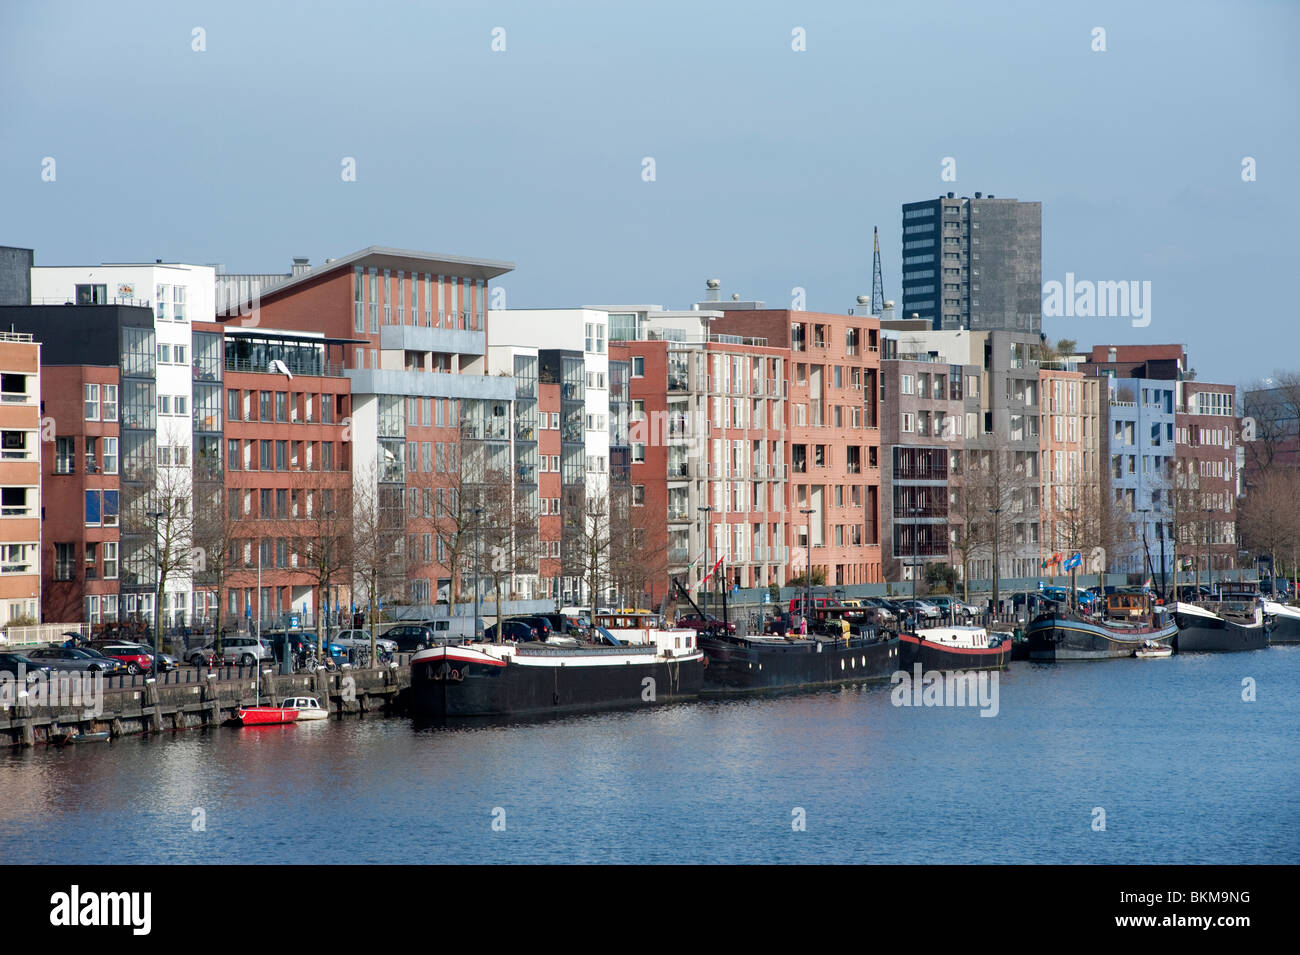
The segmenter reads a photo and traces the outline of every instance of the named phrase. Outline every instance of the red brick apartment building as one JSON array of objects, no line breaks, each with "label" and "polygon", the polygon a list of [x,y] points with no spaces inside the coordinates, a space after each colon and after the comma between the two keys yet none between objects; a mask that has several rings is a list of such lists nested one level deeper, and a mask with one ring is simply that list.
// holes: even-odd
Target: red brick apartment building
[{"label": "red brick apartment building", "polygon": [[15,332],[0,333],[0,428],[3,432],[3,448],[0,457],[0,613],[0,626],[16,620],[39,622],[42,610],[41,575],[41,393],[41,347],[30,334]]},{"label": "red brick apartment building", "polygon": [[53,426],[42,474],[42,505],[45,535],[43,614],[48,621],[98,624],[116,621],[119,609],[119,583],[121,572],[119,366],[113,365],[47,365],[42,372],[44,418]]},{"label": "red brick apartment building", "polygon": [[[337,509],[351,507],[351,445],[347,431],[352,409],[348,379],[341,374],[344,343],[311,336],[231,328],[225,336],[224,390],[225,491],[229,522],[230,557],[221,598],[224,623],[243,625],[251,618],[265,628],[277,624],[285,614],[307,612],[305,623],[315,618],[319,580],[304,566],[299,566],[299,540],[304,536],[330,537],[347,523],[337,519]],[[331,604],[351,598],[351,579],[335,579]]]},{"label": "red brick apartment building", "polygon": [[394,531],[409,586],[399,598],[414,605],[430,605],[452,576],[436,532],[436,493],[451,490],[459,462],[467,459],[462,441],[473,441],[486,459],[495,461],[510,455],[509,407],[515,396],[512,377],[487,375],[487,282],[514,267],[509,263],[371,247],[311,269],[304,268],[260,294],[254,316],[227,319],[227,327],[247,326],[254,319],[256,328],[320,335],[339,345],[337,380],[350,386],[350,457],[356,494],[375,493],[381,510],[399,521]]},{"label": "red brick apartment building", "polygon": [[[811,532],[811,566],[824,571],[827,586],[882,582],[880,535],[879,319],[875,317],[765,309],[729,309],[712,325],[715,333],[766,338],[767,344],[788,354],[783,385],[787,415],[784,430],[788,476],[785,505],[791,546],[805,549]],[[792,558],[789,572],[802,570]]]},{"label": "red brick apartment building", "polygon": [[1238,547],[1236,536],[1237,500],[1241,490],[1238,463],[1239,438],[1235,386],[1195,381],[1179,381],[1175,408],[1176,450],[1176,483],[1182,493],[1180,502],[1189,513],[1181,513],[1178,546],[1181,558],[1191,558],[1191,566],[1198,572],[1231,569],[1236,566]]}]

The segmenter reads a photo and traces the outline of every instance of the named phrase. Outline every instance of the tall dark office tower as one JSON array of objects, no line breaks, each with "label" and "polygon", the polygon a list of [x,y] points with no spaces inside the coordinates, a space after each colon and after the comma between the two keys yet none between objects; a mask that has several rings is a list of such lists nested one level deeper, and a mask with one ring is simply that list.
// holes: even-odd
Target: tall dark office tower
[{"label": "tall dark office tower", "polygon": [[977,192],[973,198],[948,196],[903,205],[903,318],[911,318],[914,313],[937,329],[1001,330],[1039,333],[1041,326],[1041,203],[996,198]]}]

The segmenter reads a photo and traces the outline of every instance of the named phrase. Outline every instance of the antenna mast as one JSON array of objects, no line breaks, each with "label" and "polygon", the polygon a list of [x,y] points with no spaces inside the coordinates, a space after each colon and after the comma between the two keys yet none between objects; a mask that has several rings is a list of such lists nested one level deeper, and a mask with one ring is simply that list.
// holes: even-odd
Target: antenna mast
[{"label": "antenna mast", "polygon": [[873,227],[873,272],[871,314],[877,316],[881,315],[884,307],[883,282],[878,233],[878,227]]}]

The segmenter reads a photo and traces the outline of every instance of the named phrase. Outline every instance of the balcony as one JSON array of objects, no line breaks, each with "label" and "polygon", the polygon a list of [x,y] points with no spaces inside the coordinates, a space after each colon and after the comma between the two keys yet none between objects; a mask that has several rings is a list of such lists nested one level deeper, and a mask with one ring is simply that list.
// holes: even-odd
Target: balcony
[{"label": "balcony", "polygon": [[535,429],[531,426],[520,424],[516,424],[515,431],[515,436],[516,440],[528,442],[536,440]]},{"label": "balcony", "polygon": [[668,558],[671,564],[678,565],[686,563],[689,559],[689,549],[682,547],[670,547],[668,550]]},{"label": "balcony", "polygon": [[668,511],[668,521],[684,521],[690,519],[689,507],[685,506],[678,506],[670,505]]},{"label": "balcony", "polygon": [[689,381],[688,376],[684,373],[678,373],[670,372],[668,378],[668,392],[684,392],[689,390]]},{"label": "balcony", "polygon": [[383,325],[380,331],[380,347],[384,349],[395,349],[407,351],[484,355],[486,348],[486,332],[445,328],[405,325]]},{"label": "balcony", "polygon": [[904,519],[947,518],[947,508],[945,504],[940,504],[916,507],[896,503],[893,507],[893,515],[895,519]]}]

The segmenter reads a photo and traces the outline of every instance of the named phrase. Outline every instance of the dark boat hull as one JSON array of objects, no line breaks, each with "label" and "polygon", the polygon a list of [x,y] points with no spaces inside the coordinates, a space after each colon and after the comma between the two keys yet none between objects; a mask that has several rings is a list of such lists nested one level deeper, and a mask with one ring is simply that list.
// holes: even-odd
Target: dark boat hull
[{"label": "dark boat hull", "polygon": [[843,641],[800,640],[778,643],[769,643],[738,638],[700,636],[699,647],[705,652],[708,662],[704,674],[704,692],[709,695],[739,692],[791,689],[888,679],[899,667],[899,639],[868,641],[854,638],[847,646]]},{"label": "dark boat hull", "polygon": [[1198,616],[1175,613],[1179,631],[1173,643],[1176,653],[1209,652],[1228,652],[1261,649],[1268,645],[1269,635],[1263,624],[1243,625],[1231,620],[1203,618]]},{"label": "dark boat hull", "polygon": [[1279,614],[1272,616],[1272,622],[1269,632],[1269,642],[1273,644],[1293,644],[1300,643],[1300,618]]},{"label": "dark boat hull", "polygon": [[529,717],[655,705],[698,698],[703,680],[703,656],[697,653],[675,661],[647,655],[646,661],[605,665],[539,666],[509,662],[492,664],[448,656],[445,660],[412,663],[411,708],[416,717],[428,719],[471,717]]},{"label": "dark boat hull", "polygon": [[1046,615],[1031,622],[1027,632],[1030,659],[1036,661],[1069,661],[1109,659],[1130,657],[1148,641],[1170,646],[1179,630],[1173,621],[1161,627],[1145,628],[1113,628],[1101,623],[1068,616]]},{"label": "dark boat hull", "polygon": [[916,663],[920,663],[923,671],[967,670],[1004,670],[1012,659],[1013,641],[1010,637],[1004,637],[999,644],[992,647],[967,649],[940,645],[911,634],[904,633],[900,637],[900,651],[901,669],[911,671]]}]

